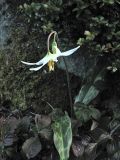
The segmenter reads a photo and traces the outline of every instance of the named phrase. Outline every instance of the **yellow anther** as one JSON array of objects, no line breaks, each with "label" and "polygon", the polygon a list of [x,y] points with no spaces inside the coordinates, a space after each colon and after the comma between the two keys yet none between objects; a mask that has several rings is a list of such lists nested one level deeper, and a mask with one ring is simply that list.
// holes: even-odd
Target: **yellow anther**
[{"label": "yellow anther", "polygon": [[50,73],[50,71],[54,71],[54,61],[52,60],[51,59],[48,63],[49,71]]}]

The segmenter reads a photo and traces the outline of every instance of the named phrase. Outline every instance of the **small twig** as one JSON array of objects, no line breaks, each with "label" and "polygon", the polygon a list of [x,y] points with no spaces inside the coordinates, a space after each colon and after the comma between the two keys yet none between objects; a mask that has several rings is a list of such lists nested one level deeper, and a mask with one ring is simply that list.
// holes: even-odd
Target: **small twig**
[{"label": "small twig", "polygon": [[51,109],[54,110],[53,106],[48,102],[43,99],[40,99],[47,104],[48,104],[48,107],[49,105]]},{"label": "small twig", "polygon": [[64,57],[63,56],[63,60],[65,65],[66,75],[67,79],[68,91],[70,103],[71,113],[72,116],[73,106],[72,99],[71,90],[70,81],[68,69],[66,61]]},{"label": "small twig", "polygon": [[48,102],[46,102],[50,107],[53,111],[54,110],[53,106]]}]

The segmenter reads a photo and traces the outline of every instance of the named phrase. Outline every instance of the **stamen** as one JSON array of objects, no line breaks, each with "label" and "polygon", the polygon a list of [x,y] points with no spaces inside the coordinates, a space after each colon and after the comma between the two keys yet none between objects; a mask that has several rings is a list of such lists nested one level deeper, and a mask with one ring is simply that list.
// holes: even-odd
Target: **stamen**
[{"label": "stamen", "polygon": [[52,60],[51,59],[48,63],[49,72],[52,71],[54,71],[54,61]]}]

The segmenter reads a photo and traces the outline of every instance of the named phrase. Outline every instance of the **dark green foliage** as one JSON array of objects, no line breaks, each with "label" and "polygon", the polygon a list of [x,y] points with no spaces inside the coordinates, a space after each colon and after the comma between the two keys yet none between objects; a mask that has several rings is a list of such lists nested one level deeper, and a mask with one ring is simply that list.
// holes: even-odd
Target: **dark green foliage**
[{"label": "dark green foliage", "polygon": [[[38,28],[43,29],[44,33],[48,33],[52,30],[56,30],[60,33],[61,33],[65,34],[67,38],[69,36],[71,42],[75,40],[78,40],[78,44],[82,45],[88,48],[89,50],[89,54],[95,54],[95,56],[106,54],[110,53],[109,54],[110,58],[113,54],[118,57],[114,60],[109,59],[109,69],[115,71],[115,67],[119,69],[119,60],[118,53],[120,49],[119,41],[120,29],[119,17],[120,9],[120,4],[118,0],[95,0],[91,1],[85,0],[77,0],[66,2],[61,0],[55,1],[49,0],[51,1],[47,1],[39,3],[39,1],[35,3],[34,1],[31,3],[27,3],[29,4],[24,3],[23,5],[21,4],[20,8],[21,12],[26,14],[28,21],[32,26],[32,28]],[[69,41],[66,38],[65,41]]]}]

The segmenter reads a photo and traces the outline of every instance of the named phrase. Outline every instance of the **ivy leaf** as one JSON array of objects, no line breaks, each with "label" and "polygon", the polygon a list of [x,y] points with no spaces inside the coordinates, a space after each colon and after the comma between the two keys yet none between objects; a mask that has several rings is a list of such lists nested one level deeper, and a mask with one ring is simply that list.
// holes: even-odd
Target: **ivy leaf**
[{"label": "ivy leaf", "polygon": [[57,120],[56,120],[52,126],[54,134],[54,143],[56,148],[59,153],[60,157],[60,160],[68,160],[69,156],[69,153],[72,141],[72,134],[71,121],[68,115],[67,116],[67,112],[65,115],[61,117]]}]

